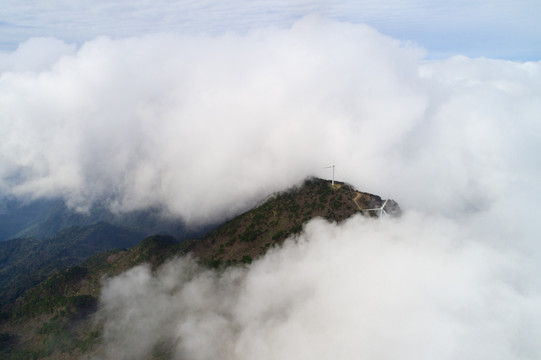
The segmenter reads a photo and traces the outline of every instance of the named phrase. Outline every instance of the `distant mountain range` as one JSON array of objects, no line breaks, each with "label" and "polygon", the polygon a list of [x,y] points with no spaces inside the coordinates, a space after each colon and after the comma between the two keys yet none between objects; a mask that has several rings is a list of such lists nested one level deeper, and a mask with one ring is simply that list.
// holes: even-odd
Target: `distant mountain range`
[{"label": "distant mountain range", "polygon": [[50,238],[63,229],[74,226],[87,226],[102,221],[137,232],[144,236],[155,234],[169,234],[179,239],[201,235],[208,231],[212,226],[194,229],[189,228],[179,219],[166,219],[160,216],[160,210],[152,208],[120,214],[112,213],[105,204],[96,204],[86,213],[78,212],[70,208],[60,199],[46,199],[27,202],[23,202],[15,200],[9,200],[5,202],[0,210],[0,242],[6,240],[17,238],[26,238],[45,239]]},{"label": "distant mountain range", "polygon": [[[99,347],[101,328],[90,316],[96,311],[102,278],[119,274],[139,264],[150,263],[154,269],[171,257],[190,253],[204,265],[217,268],[249,263],[261,256],[271,247],[280,246],[285,239],[301,231],[306,222],[316,217],[339,222],[359,213],[374,217],[378,216],[378,211],[364,211],[382,206],[384,202],[379,196],[360,192],[346,183],[335,183],[311,177],[300,186],[271,196],[257,207],[240,215],[200,237],[182,241],[176,237],[168,235],[153,235],[142,240],[141,232],[134,229],[104,222],[69,227],[44,240],[28,238],[0,242],[0,283],[4,305],[0,320],[0,359],[52,358],[74,359],[94,353]],[[45,216],[35,209],[27,211],[25,224],[33,223],[38,226],[25,228],[52,228],[53,218],[62,221],[69,218],[65,209]],[[389,200],[385,209],[389,215],[400,215],[398,203]]]},{"label": "distant mountain range", "polygon": [[43,240],[28,238],[13,239],[0,242],[0,287],[2,291],[0,295],[0,305],[4,305],[12,301],[23,292],[58,271],[80,263],[97,253],[116,248],[129,248],[135,246],[144,236],[140,233],[104,222],[99,222],[93,225],[83,226],[73,226],[62,230],[50,238]]},{"label": "distant mountain range", "polygon": [[23,292],[58,271],[77,264],[100,252],[116,248],[130,248],[146,237],[153,234],[168,234],[179,240],[183,240],[189,237],[197,237],[208,231],[212,226],[194,229],[188,229],[181,220],[163,219],[156,208],[114,215],[106,206],[97,204],[87,213],[80,213],[66,206],[63,200],[58,199],[48,200],[38,200],[27,203],[11,200],[4,202],[0,216],[0,290],[0,307],[10,303]]}]

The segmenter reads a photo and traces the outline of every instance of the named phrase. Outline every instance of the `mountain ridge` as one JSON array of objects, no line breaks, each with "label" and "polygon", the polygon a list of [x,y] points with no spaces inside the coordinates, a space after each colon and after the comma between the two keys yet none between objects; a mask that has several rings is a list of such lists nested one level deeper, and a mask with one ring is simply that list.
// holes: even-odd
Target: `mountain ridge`
[{"label": "mountain ridge", "polygon": [[136,210],[119,214],[112,212],[105,203],[96,203],[85,213],[79,212],[67,206],[62,199],[43,199],[26,202],[22,202],[14,200],[6,200],[0,213],[0,242],[17,238],[28,238],[45,239],[50,238],[64,229],[73,226],[89,226],[102,221],[130,229],[134,231],[141,232],[144,236],[148,236],[159,233],[167,233],[180,239],[201,235],[217,224],[211,224],[201,228],[189,228],[181,219],[162,217],[160,208],[150,208],[143,210]]},{"label": "mountain ridge", "polygon": [[[318,217],[335,222],[342,222],[356,213],[377,218],[378,212],[365,210],[381,207],[384,202],[379,196],[358,191],[348,184],[335,181],[334,187],[330,181],[310,177],[298,186],[269,196],[257,206],[230,220],[199,238],[182,241],[167,235],[155,235],[148,237],[129,249],[115,249],[99,253],[79,264],[56,273],[18,297],[9,313],[4,313],[0,322],[0,355],[4,358],[75,359],[85,355],[94,354],[99,350],[101,334],[100,323],[93,320],[92,314],[96,311],[103,278],[113,277],[135,266],[146,263],[155,269],[165,262],[177,256],[193,256],[201,265],[213,268],[222,268],[234,265],[246,265],[264,255],[269,248],[280,246],[286,239],[298,234],[309,220]],[[391,200],[385,203],[388,214],[395,216],[401,213],[397,203]],[[50,347],[43,344],[55,344]]]},{"label": "mountain ridge", "polygon": [[0,242],[0,286],[3,290],[0,294],[0,305],[4,305],[13,300],[27,289],[45,279],[54,273],[67,267],[76,265],[97,253],[114,248],[128,248],[137,244],[144,236],[131,230],[104,222],[100,222],[87,226],[73,226],[62,230],[49,239],[42,240],[30,238],[14,239]]},{"label": "mountain ridge", "polygon": [[[366,213],[364,209],[369,209],[383,205],[383,200],[379,196],[359,191],[347,183],[337,182],[333,185],[328,181],[316,178],[307,178],[301,186],[273,194],[258,206],[238,216],[199,239],[185,241],[186,252],[193,252],[197,258],[214,266],[237,262],[249,262],[254,258],[264,253],[269,247],[281,244],[287,237],[301,231],[303,224],[315,217],[321,217],[329,221],[340,222],[355,214],[360,213],[370,216],[378,216],[374,211]],[[387,205],[391,214],[397,215],[401,212],[396,202],[390,200]]]}]

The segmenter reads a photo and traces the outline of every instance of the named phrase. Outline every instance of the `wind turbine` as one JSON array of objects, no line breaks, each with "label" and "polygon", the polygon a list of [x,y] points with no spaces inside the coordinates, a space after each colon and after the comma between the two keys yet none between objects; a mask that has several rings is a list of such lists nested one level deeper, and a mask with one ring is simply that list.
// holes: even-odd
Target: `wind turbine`
[{"label": "wind turbine", "polygon": [[384,201],[381,207],[377,208],[367,209],[363,209],[366,211],[379,211],[379,217],[382,217],[384,214],[387,215],[387,213],[384,209],[388,200],[388,199]]},{"label": "wind turbine", "polygon": [[323,169],[332,168],[332,186],[334,186],[334,170],[335,168],[334,161],[332,166],[324,167],[325,168]]}]

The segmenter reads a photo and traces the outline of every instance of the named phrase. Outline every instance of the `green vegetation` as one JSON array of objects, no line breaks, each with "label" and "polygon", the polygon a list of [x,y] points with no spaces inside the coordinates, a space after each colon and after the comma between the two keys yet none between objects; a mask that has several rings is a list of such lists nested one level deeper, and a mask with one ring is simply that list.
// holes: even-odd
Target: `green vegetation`
[{"label": "green vegetation", "polygon": [[360,211],[353,200],[359,193],[359,204],[365,208],[381,202],[380,198],[374,195],[358,192],[347,184],[338,183],[333,189],[328,181],[313,178],[305,181],[302,186],[289,191],[277,194],[258,207],[238,216],[200,239],[185,242],[182,247],[185,252],[192,252],[205,263],[212,267],[221,266],[229,261],[234,262],[244,262],[245,256],[255,259],[273,244],[281,244],[285,239],[301,232],[304,224],[315,217],[320,217],[331,221],[340,222]]},{"label": "green vegetation", "polygon": [[141,238],[154,234],[167,233],[181,240],[190,237],[197,237],[209,231],[214,225],[205,228],[194,230],[188,230],[181,221],[163,218],[160,209],[153,208],[121,214],[113,214],[106,204],[96,204],[90,208],[88,213],[80,213],[66,206],[62,199],[37,200],[27,203],[9,199],[0,204],[0,242],[11,239],[20,238],[49,239],[62,230],[75,226],[86,227],[101,222],[107,222],[113,225],[129,229],[139,234]]},{"label": "green vegetation", "polygon": [[[0,313],[0,359],[78,358],[82,354],[93,354],[99,345],[102,331],[100,324],[92,321],[91,316],[97,309],[101,282],[104,277],[111,277],[142,263],[149,263],[153,270],[172,257],[190,253],[202,263],[210,268],[221,269],[234,265],[248,266],[270,248],[280,246],[288,237],[294,241],[306,222],[316,217],[338,222],[342,221],[364,208],[373,207],[381,203],[381,199],[374,195],[358,192],[347,184],[331,187],[330,182],[319,179],[307,179],[302,186],[275,195],[261,205],[238,216],[200,238],[181,242],[169,235],[157,235],[146,237],[135,246],[137,232],[103,222],[87,226],[69,227],[47,240],[40,240],[31,238],[0,242],[0,286],[8,291],[0,293],[5,305]],[[166,359],[171,357],[171,344],[162,343],[153,350],[152,359]]]},{"label": "green vegetation", "polygon": [[14,346],[15,345],[17,341],[17,337],[15,335],[8,333],[0,333],[0,355],[3,349],[4,350]]},{"label": "green vegetation", "polygon": [[13,313],[15,319],[34,317],[41,314],[52,314],[61,310],[67,315],[71,317],[79,317],[95,310],[97,306],[97,300],[94,296],[87,294],[77,295],[76,293],[81,287],[81,283],[85,280],[88,270],[83,267],[76,266],[65,270],[58,273],[27,292],[21,300]]},{"label": "green vegetation", "polygon": [[137,244],[141,238],[139,234],[127,229],[101,222],[93,225],[81,227],[71,227],[63,230],[48,240],[24,239],[17,239],[0,242],[0,286],[3,290],[0,294],[0,306],[5,305],[21,295],[24,291],[40,282],[57,271],[80,263],[96,253],[115,248],[128,248]]}]

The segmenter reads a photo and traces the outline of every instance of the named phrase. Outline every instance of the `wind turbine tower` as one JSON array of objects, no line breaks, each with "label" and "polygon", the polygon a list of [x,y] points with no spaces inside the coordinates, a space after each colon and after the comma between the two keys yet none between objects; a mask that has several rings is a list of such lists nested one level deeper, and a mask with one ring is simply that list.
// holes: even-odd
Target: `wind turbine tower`
[{"label": "wind turbine tower", "polygon": [[381,207],[377,208],[367,209],[363,209],[366,211],[378,211],[379,213],[379,217],[382,217],[384,214],[387,215],[387,213],[384,209],[388,201],[388,199],[384,201]]},{"label": "wind turbine tower", "polygon": [[334,172],[335,168],[334,161],[332,166],[324,167],[325,169],[328,168],[332,168],[332,186],[334,186]]}]

